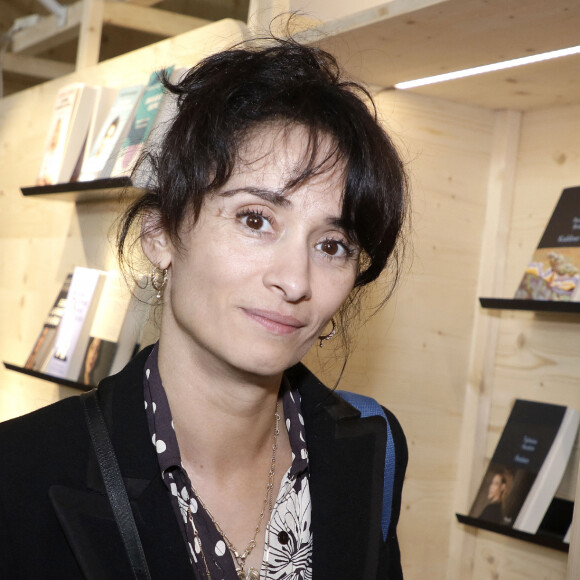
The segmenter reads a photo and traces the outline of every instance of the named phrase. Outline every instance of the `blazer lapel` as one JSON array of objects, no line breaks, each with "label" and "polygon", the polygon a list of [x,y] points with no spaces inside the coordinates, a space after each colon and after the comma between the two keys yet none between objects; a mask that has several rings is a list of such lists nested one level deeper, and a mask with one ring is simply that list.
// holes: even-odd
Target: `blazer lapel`
[{"label": "blazer lapel", "polygon": [[378,417],[360,418],[360,413],[324,386],[302,364],[290,370],[290,380],[299,386],[309,455],[313,542],[313,578],[376,578],[382,537],[380,523],[381,518],[386,434],[386,424]]},{"label": "blazer lapel", "polygon": [[[99,387],[99,399],[125,484],[152,578],[192,578],[192,569],[177,519],[161,477],[154,447],[151,443],[144,410],[142,378],[143,364],[150,350],[146,350],[120,374],[105,380]],[[54,485],[50,490],[51,501],[82,571],[87,579],[120,578],[132,576],[119,532],[106,493],[94,452],[88,442],[87,447],[88,459],[85,485],[78,490]]]}]

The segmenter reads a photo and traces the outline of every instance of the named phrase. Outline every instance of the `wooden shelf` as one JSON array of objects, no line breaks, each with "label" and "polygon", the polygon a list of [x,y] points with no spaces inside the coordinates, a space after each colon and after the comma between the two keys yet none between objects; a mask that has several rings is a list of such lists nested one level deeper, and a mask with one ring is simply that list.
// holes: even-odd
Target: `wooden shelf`
[{"label": "wooden shelf", "polygon": [[[393,87],[396,83],[576,46],[580,24],[580,3],[566,0],[512,0],[507,4],[499,0],[392,0],[365,10],[327,22],[300,34],[300,38],[329,49],[350,73],[373,86],[385,88]],[[580,54],[555,60],[418,88],[410,91],[463,103],[495,109],[527,109],[580,103],[576,72],[580,67]]]},{"label": "wooden shelf", "polygon": [[490,531],[506,536],[529,542],[558,550],[564,552],[569,552],[569,544],[565,543],[559,538],[555,536],[539,534],[531,534],[489,522],[484,521],[479,519],[460,514],[455,514],[459,522],[473,527]]},{"label": "wooden shelf", "polygon": [[30,376],[61,385],[83,391],[90,391],[93,387],[89,385],[66,379],[57,377],[15,365],[4,361],[3,363],[6,369],[18,372]]},{"label": "wooden shelf", "polygon": [[519,310],[541,312],[566,313],[580,313],[580,302],[551,301],[523,300],[503,298],[491,298],[479,297],[480,303],[483,308],[491,309],[514,310]]},{"label": "wooden shelf", "polygon": [[22,187],[21,192],[25,197],[34,198],[63,201],[73,201],[77,203],[82,203],[108,200],[117,198],[122,194],[135,195],[140,189],[133,187],[130,177],[119,177],[96,180],[88,182],[77,182],[56,184],[54,185]]}]

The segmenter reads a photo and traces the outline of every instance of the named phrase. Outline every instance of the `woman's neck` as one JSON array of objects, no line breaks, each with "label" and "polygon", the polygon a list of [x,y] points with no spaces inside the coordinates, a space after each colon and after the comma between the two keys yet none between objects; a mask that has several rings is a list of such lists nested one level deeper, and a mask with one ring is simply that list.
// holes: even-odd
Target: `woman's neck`
[{"label": "woman's neck", "polygon": [[281,376],[264,378],[245,374],[232,369],[209,363],[193,353],[186,356],[160,341],[158,362],[159,370],[168,399],[182,458],[191,470],[220,477],[224,472],[231,474],[243,465],[247,467],[270,453],[274,429],[274,415],[276,407],[283,418],[282,405],[277,403]]}]

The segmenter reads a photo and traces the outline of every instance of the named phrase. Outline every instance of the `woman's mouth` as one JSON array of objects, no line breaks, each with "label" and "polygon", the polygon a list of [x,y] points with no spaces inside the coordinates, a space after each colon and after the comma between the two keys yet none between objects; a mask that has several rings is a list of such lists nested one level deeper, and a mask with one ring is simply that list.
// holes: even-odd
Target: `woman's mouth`
[{"label": "woman's mouth", "polygon": [[276,311],[272,311],[259,309],[252,309],[242,308],[246,315],[258,323],[267,330],[273,333],[283,335],[290,334],[305,326],[305,323],[298,319],[292,316],[282,314]]}]

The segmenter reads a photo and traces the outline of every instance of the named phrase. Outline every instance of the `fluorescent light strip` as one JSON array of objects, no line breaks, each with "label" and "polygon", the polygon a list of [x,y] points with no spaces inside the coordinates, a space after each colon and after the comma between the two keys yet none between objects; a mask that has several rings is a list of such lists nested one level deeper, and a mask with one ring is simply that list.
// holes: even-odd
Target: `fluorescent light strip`
[{"label": "fluorescent light strip", "polygon": [[410,81],[403,82],[395,84],[395,88],[400,89],[408,89],[476,75],[515,67],[544,61],[563,57],[575,54],[580,54],[580,46],[576,46],[570,48],[562,49],[531,56],[528,56],[510,60],[492,64],[475,67],[454,72],[441,74]]}]

